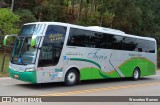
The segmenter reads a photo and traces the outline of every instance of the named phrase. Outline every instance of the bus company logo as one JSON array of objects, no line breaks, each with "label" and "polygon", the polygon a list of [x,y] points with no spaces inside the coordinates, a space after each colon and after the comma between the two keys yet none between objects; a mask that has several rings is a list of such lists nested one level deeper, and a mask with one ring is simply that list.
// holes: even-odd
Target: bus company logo
[{"label": "bus company logo", "polygon": [[100,49],[96,49],[92,51],[93,52],[88,53],[88,57],[91,59],[102,60],[106,60],[107,58],[107,57],[106,53],[100,53]]},{"label": "bus company logo", "polygon": [[129,56],[134,57],[142,57],[142,55],[140,54],[129,53]]},{"label": "bus company logo", "polygon": [[67,56],[63,56],[63,60],[67,60]]},{"label": "bus company logo", "polygon": [[2,102],[12,102],[12,101],[11,97],[2,97]]},{"label": "bus company logo", "polygon": [[57,68],[56,67],[55,72],[63,72],[63,68]]},{"label": "bus company logo", "polygon": [[66,62],[70,61],[70,58],[66,57],[68,56],[63,56],[63,61]]},{"label": "bus company logo", "polygon": [[38,97],[2,97],[2,102],[42,102],[42,99]]}]

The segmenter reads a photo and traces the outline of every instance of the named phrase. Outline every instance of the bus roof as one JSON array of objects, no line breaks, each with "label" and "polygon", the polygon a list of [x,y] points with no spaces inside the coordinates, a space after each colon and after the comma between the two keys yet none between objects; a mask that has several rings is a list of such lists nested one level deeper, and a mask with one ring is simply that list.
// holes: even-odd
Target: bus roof
[{"label": "bus roof", "polygon": [[154,38],[146,37],[139,36],[127,34],[124,32],[123,31],[114,29],[108,28],[97,26],[87,26],[89,27],[77,25],[67,23],[57,22],[34,22],[30,23],[23,24],[25,25],[36,24],[40,24],[53,25],[53,24],[56,25],[66,26],[78,28],[86,30],[94,31],[106,33],[118,35],[122,36],[135,38],[147,40],[156,41]]}]

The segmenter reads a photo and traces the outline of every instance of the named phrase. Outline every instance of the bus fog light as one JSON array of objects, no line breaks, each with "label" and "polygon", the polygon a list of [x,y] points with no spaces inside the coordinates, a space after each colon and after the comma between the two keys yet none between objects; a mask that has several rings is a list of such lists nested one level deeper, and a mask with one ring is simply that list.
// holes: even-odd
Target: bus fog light
[{"label": "bus fog light", "polygon": [[36,69],[34,68],[28,68],[24,71],[34,71]]}]

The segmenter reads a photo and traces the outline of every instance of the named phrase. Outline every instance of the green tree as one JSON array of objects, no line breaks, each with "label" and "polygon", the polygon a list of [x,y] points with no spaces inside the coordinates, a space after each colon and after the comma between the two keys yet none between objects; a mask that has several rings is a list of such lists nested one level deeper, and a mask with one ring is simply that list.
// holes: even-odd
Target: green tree
[{"label": "green tree", "polygon": [[140,5],[138,1],[139,0],[117,0],[117,1],[114,6],[114,13],[115,15],[114,20],[114,24],[113,22],[114,28],[118,29],[117,28],[126,32],[127,33],[133,34],[137,34],[141,31],[142,23],[142,11],[140,7],[139,7]]},{"label": "green tree", "polygon": [[17,27],[17,23],[19,20],[19,16],[14,14],[15,13],[11,12],[12,11],[6,8],[0,8],[0,15],[1,13],[0,18],[0,30],[2,34],[3,35],[10,34],[14,34],[18,32],[19,31]]},{"label": "green tree", "polygon": [[37,21],[37,20],[32,12],[28,9],[19,9],[15,11],[15,14],[19,16],[20,16],[19,26],[21,26],[25,23],[33,22]]}]

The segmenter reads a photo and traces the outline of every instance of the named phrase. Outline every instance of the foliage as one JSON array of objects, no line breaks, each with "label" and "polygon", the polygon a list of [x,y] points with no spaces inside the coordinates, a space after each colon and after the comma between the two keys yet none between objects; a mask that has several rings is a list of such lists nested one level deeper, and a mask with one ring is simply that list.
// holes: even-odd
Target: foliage
[{"label": "foliage", "polygon": [[[157,40],[158,46],[159,48],[160,46],[160,10],[160,1],[158,0],[15,0],[14,10],[13,12],[20,16],[19,26],[21,26],[23,23],[37,21],[55,21],[64,22],[82,25],[87,26],[94,25],[113,28],[121,30],[129,34],[132,34],[142,36],[153,37]],[[1,0],[1,3],[9,5],[11,4],[11,1],[7,0]]]},{"label": "foliage", "polygon": [[18,16],[13,13],[8,9],[4,8],[0,8],[0,30],[3,36],[4,35],[13,33],[17,33],[18,31],[18,27],[17,29],[16,22],[20,21],[19,20],[19,16]]},{"label": "foliage", "polygon": [[[14,13],[20,16],[20,20],[18,26],[20,26],[25,23],[29,22],[38,21],[55,21],[64,22],[88,26],[94,25],[119,29],[127,33],[132,34],[143,36],[153,37],[157,39],[158,45],[159,48],[160,44],[160,40],[159,42],[160,36],[159,37],[160,29],[160,1],[158,0],[15,0],[14,9]],[[1,0],[1,3],[9,6],[11,4],[11,0]],[[6,31],[2,33],[7,34],[5,32],[11,33],[13,31],[8,31],[8,29],[6,29]],[[15,18],[10,19],[8,22],[15,19]],[[0,18],[4,17],[2,14]]]},{"label": "foliage", "polygon": [[[10,8],[11,2],[12,0],[0,0],[0,35],[3,35],[17,33],[19,28],[25,23],[37,21],[54,21],[71,23],[80,25],[89,26],[99,26],[113,28],[121,30],[129,34],[132,34],[141,36],[152,37],[156,39],[157,40],[159,61],[160,61],[160,5],[160,0],[14,0],[15,1],[14,6],[14,11],[12,12],[8,9],[3,7],[7,7]],[[0,40],[1,42],[1,37]]]},{"label": "foliage", "polygon": [[24,23],[33,22],[37,21],[35,17],[32,12],[28,9],[17,9],[15,12],[16,15],[20,16],[19,26],[22,26]]}]

